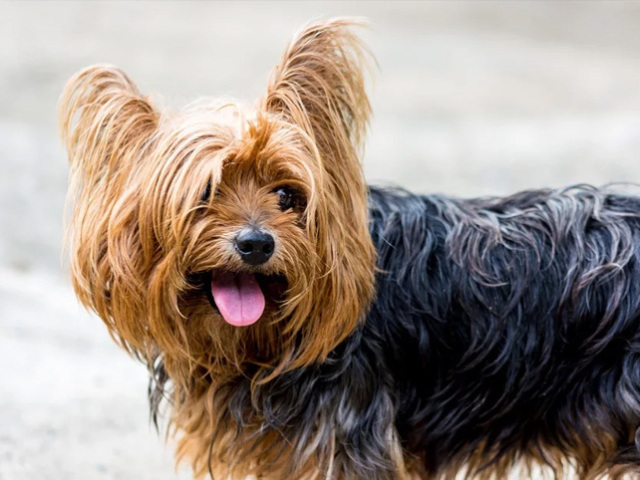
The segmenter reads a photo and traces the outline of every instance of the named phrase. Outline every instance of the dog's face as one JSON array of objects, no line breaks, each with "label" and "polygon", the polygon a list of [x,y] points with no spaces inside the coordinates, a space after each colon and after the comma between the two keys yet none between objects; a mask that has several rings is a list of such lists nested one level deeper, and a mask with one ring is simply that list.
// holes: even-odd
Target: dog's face
[{"label": "dog's face", "polygon": [[[246,327],[261,321],[267,329],[292,314],[286,309],[290,299],[302,296],[311,285],[314,275],[312,266],[318,261],[311,226],[315,221],[317,198],[314,174],[308,169],[314,164],[311,152],[305,151],[303,139],[294,127],[275,119],[254,119],[229,131],[230,142],[224,149],[203,162],[210,160],[212,172],[201,175],[199,179],[187,180],[188,185],[195,181],[201,194],[189,203],[197,212],[188,224],[186,235],[194,249],[185,255],[190,282],[201,287],[214,310],[231,327]],[[185,308],[199,303],[193,296],[185,302]]]},{"label": "dog's face", "polygon": [[71,78],[61,102],[61,123],[73,173],[69,197],[75,206],[70,227],[72,276],[78,297],[101,316],[120,344],[149,360],[160,354],[175,377],[191,377],[195,368],[204,368],[207,374],[233,375],[250,363],[282,370],[320,360],[355,328],[372,298],[374,253],[367,227],[366,190],[359,161],[360,146],[369,112],[362,72],[362,50],[344,22],[333,22],[307,28],[292,42],[273,74],[265,97],[250,109],[233,103],[206,105],[174,115],[156,110],[121,70],[107,66],[90,67]]},{"label": "dog's face", "polygon": [[[141,199],[141,218],[152,218],[159,213],[157,224],[143,230],[155,232],[148,242],[160,245],[163,251],[178,250],[181,257],[178,277],[185,282],[177,291],[162,295],[176,299],[175,312],[185,318],[184,336],[191,352],[204,362],[239,365],[248,361],[268,363],[282,354],[283,340],[297,330],[309,328],[316,300],[312,293],[317,291],[322,277],[330,278],[325,269],[325,252],[319,251],[319,224],[327,220],[324,206],[329,200],[322,197],[318,183],[323,181],[323,172],[319,171],[314,146],[298,127],[275,116],[257,115],[253,112],[239,112],[237,106],[226,106],[220,111],[216,106],[189,113],[168,123],[163,138],[172,138],[155,154],[165,168],[150,168],[141,185],[150,187]],[[214,141],[207,137],[208,126],[195,134],[193,117],[201,115],[210,120],[215,118],[218,131]],[[163,273],[154,278],[164,286],[168,276]]]},{"label": "dog's face", "polygon": [[296,157],[286,159],[286,153],[276,147],[282,155],[265,152],[253,152],[253,145],[247,155],[236,151],[225,163],[220,180],[213,191],[213,183],[208,183],[203,192],[200,219],[194,223],[192,236],[202,236],[196,242],[202,250],[193,257],[194,263],[190,269],[204,286],[205,292],[214,308],[230,326],[250,326],[264,318],[277,321],[284,311],[287,299],[303,294],[309,286],[312,274],[309,268],[317,254],[308,233],[308,199],[314,194],[311,179],[304,179],[290,167],[300,159]]}]

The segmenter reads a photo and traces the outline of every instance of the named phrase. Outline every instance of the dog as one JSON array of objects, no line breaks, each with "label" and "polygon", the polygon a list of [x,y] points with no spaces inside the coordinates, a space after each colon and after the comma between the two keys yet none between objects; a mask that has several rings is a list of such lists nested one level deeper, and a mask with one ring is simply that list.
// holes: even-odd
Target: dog
[{"label": "dog", "polygon": [[101,65],[86,68],[69,81],[60,103],[61,130],[70,161],[70,270],[78,300],[102,318],[116,342],[148,366],[151,379],[149,397],[154,420],[165,403],[170,413],[168,432],[177,440],[177,459],[190,462],[196,478],[239,479],[399,479],[506,478],[513,467],[544,469],[559,478],[571,471],[586,479],[640,474],[640,197],[582,185],[560,190],[531,190],[504,198],[460,199],[366,186],[360,162],[370,107],[364,84],[372,58],[354,32],[357,22],[344,18],[309,23],[291,42],[269,80],[266,95],[252,107],[229,101],[207,101],[177,113],[160,111],[119,68]]}]

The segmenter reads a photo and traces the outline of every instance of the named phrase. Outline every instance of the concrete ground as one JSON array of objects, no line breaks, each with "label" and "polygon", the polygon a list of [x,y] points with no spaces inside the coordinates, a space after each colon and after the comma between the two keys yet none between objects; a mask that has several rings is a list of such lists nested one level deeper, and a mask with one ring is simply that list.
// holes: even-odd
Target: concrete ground
[{"label": "concrete ground", "polygon": [[61,261],[62,223],[67,168],[56,130],[56,101],[68,76],[91,63],[113,63],[125,69],[141,88],[175,108],[201,96],[233,95],[250,101],[263,93],[267,75],[293,31],[312,18],[351,14],[370,19],[371,29],[362,33],[378,60],[379,71],[371,92],[375,114],[367,148],[366,173],[371,182],[402,185],[416,190],[461,195],[503,194],[524,188],[640,180],[640,2],[339,2],[257,3],[156,2],[5,2],[0,2],[0,366],[0,480],[189,479],[188,472],[174,473],[171,449],[149,424],[146,401],[146,371],[114,346],[99,320],[84,312],[75,302]]}]

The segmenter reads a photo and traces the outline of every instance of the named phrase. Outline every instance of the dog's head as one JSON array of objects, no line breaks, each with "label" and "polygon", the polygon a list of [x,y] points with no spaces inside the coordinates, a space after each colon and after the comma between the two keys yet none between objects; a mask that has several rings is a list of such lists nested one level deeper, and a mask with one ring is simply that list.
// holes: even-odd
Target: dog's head
[{"label": "dog's head", "polygon": [[357,326],[373,295],[374,250],[368,233],[366,189],[359,161],[363,137],[370,110],[363,79],[364,55],[361,45],[351,31],[352,21],[335,20],[312,24],[296,36],[272,74],[265,97],[250,108],[231,102],[210,102],[174,115],[157,109],[121,70],[110,66],[94,66],[80,72],[69,81],[61,101],[61,126],[71,165],[70,201],[73,205],[70,234],[71,271],[77,296],[103,319],[113,335],[124,347],[148,360],[161,353],[166,362],[190,377],[194,367],[203,367],[211,374],[233,374],[249,363],[282,370],[319,361]]}]

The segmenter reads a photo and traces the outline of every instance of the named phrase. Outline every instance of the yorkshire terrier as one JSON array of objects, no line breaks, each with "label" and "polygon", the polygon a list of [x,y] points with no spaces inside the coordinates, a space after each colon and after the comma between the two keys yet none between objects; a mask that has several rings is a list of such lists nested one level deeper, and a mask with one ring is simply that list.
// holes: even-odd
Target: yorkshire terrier
[{"label": "yorkshire terrier", "polygon": [[235,479],[402,479],[505,478],[513,466],[540,467],[559,478],[571,471],[586,479],[640,474],[640,198],[581,185],[566,189],[528,191],[504,198],[460,199],[366,186],[361,167],[362,146],[370,109],[364,83],[370,56],[352,31],[354,22],[342,19],[313,23],[296,35],[271,75],[265,96],[252,107],[232,102],[208,102],[174,115],[157,109],[122,71],[112,66],[91,66],[72,77],[61,99],[61,127],[71,166],[70,268],[77,297],[104,321],[116,342],[148,365],[151,374],[150,403],[154,420],[165,397],[170,408],[169,433],[177,438],[177,458],[190,461],[196,478]]}]

